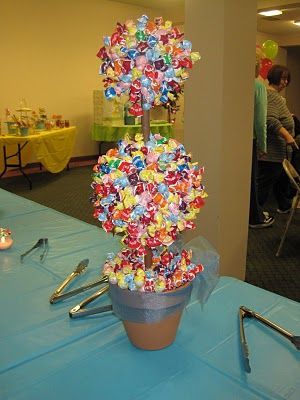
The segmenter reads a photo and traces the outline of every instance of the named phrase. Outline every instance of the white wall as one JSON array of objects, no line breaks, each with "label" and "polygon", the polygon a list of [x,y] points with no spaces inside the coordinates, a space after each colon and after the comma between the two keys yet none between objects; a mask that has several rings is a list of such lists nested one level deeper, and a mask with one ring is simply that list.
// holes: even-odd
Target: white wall
[{"label": "white wall", "polygon": [[[229,275],[244,279],[245,273],[248,227],[251,155],[252,141],[256,28],[256,1],[223,0],[186,0],[185,27],[187,37],[192,41],[194,48],[200,51],[202,58],[191,74],[191,78],[187,83],[185,93],[185,142],[188,149],[192,151],[193,158],[205,166],[204,182],[208,193],[206,205],[200,212],[196,234],[203,235],[215,246],[221,256],[221,275]],[[235,16],[239,16],[238,22]]]}]

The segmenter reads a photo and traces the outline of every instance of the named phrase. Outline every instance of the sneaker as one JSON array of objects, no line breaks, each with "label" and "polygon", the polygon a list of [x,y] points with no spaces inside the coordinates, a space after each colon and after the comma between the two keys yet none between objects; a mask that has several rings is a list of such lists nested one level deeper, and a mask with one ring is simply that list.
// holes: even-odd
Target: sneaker
[{"label": "sneaker", "polygon": [[265,217],[264,222],[256,224],[249,224],[249,227],[254,229],[258,229],[265,228],[272,226],[275,220],[273,217],[269,216],[267,217]]},{"label": "sneaker", "polygon": [[264,211],[263,210],[263,214],[265,218],[268,218],[270,216],[269,213],[270,212]]},{"label": "sneaker", "polygon": [[277,213],[282,214],[286,214],[290,212],[291,208],[291,207],[288,208],[283,210],[279,208],[277,209]]}]

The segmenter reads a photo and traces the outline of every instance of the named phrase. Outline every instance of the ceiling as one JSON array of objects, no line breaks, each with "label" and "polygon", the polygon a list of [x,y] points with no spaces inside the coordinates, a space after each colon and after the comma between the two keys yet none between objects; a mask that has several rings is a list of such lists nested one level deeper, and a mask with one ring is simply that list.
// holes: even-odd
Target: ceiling
[{"label": "ceiling", "polygon": [[272,17],[265,17],[258,15],[257,20],[257,31],[277,35],[287,35],[300,34],[300,27],[291,22],[295,20],[300,20],[300,2],[293,2],[290,0],[283,1],[277,0],[257,0],[257,7],[258,11],[262,10],[277,9],[281,10],[283,14],[278,16]]},{"label": "ceiling", "polygon": [[[283,11],[283,14],[279,16],[269,18],[258,15],[257,20],[257,29],[259,32],[277,35],[287,35],[300,34],[300,27],[292,23],[293,20],[300,20],[300,2],[294,2],[290,0],[257,0],[257,10],[279,9]],[[170,7],[178,9],[182,8],[182,15],[184,15],[184,8],[185,0],[152,0],[148,2],[144,0],[110,0],[124,3],[137,5],[141,7],[152,8],[158,10],[165,10]]]}]

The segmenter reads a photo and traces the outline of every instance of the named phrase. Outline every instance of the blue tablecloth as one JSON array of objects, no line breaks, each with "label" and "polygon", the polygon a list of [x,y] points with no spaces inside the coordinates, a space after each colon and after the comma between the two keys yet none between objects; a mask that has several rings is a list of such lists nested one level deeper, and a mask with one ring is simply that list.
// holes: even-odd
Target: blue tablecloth
[{"label": "blue tablecloth", "polygon": [[[245,326],[250,351],[251,375],[244,372],[239,344],[238,309],[241,304],[253,309],[295,333],[300,335],[300,304],[229,277],[222,277],[203,310],[196,301],[191,301],[184,314],[175,343],[166,349],[151,352],[139,350],[130,344],[121,322],[112,314],[102,314],[73,320],[68,317],[68,310],[94,291],[87,292],[54,305],[49,304],[49,298],[56,287],[74,268],[81,259],[89,258],[90,262],[86,273],[77,279],[72,287],[81,285],[97,277],[107,252],[116,251],[119,247],[119,240],[104,233],[101,229],[4,191],[0,189],[0,227],[10,227],[15,242],[12,248],[0,252],[0,288],[1,308],[0,351],[0,399],[44,399],[131,399],[213,399],[300,399],[300,354],[290,342],[268,328],[252,320],[246,321]],[[39,251],[20,264],[20,254],[42,237],[48,237],[50,246],[48,255],[43,265],[39,261]],[[104,295],[92,305],[103,305],[109,303],[109,295]]]}]

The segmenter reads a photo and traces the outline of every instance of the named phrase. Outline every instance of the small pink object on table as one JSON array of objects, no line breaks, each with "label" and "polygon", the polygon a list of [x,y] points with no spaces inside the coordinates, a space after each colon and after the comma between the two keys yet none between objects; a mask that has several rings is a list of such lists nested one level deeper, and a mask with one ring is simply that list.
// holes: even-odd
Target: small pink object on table
[{"label": "small pink object on table", "polygon": [[0,228],[0,250],[4,250],[9,248],[12,246],[13,242],[12,238],[11,237],[11,231],[7,228]]}]

